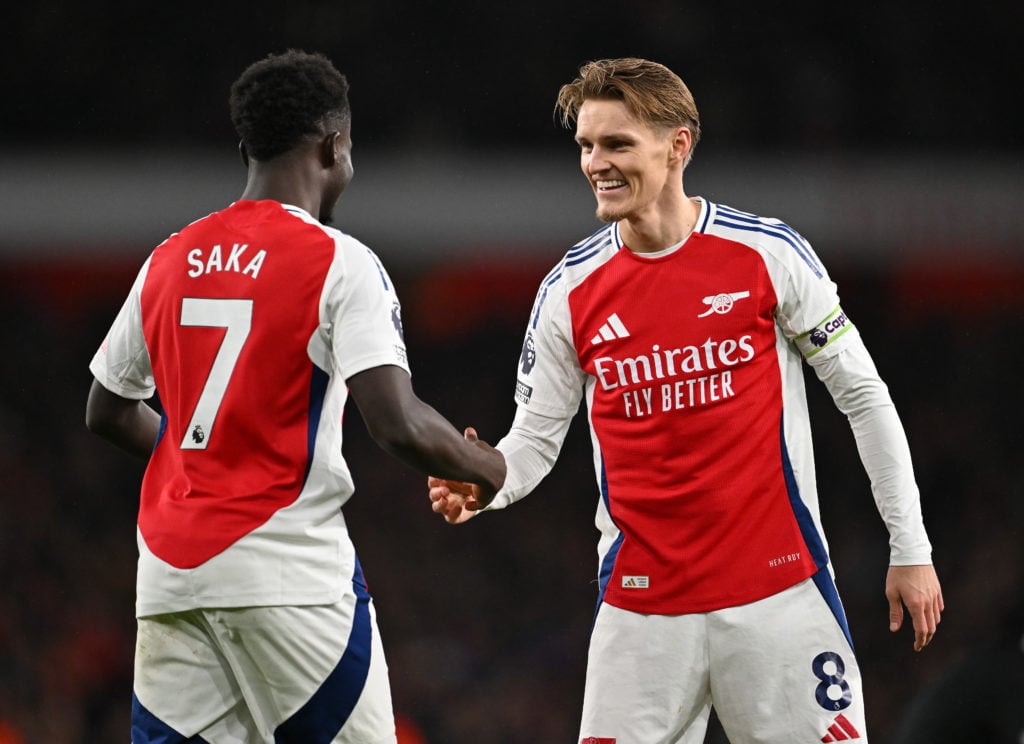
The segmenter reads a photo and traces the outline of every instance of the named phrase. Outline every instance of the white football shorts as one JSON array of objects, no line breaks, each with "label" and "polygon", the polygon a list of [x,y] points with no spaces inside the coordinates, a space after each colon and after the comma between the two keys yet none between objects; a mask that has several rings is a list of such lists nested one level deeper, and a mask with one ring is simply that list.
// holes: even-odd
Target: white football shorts
[{"label": "white football shorts", "polygon": [[867,744],[861,677],[839,599],[827,568],[813,577],[770,597],[749,604],[710,612],[673,616],[637,614],[604,603],[599,606],[590,643],[580,738],[581,744],[702,744],[713,705],[731,744],[853,741]]},{"label": "white football shorts", "polygon": [[354,582],[355,593],[347,593],[338,604],[327,606],[282,606],[224,609],[202,609],[138,619],[132,722],[132,744],[394,744],[396,737],[388,673],[371,598],[363,587]]}]

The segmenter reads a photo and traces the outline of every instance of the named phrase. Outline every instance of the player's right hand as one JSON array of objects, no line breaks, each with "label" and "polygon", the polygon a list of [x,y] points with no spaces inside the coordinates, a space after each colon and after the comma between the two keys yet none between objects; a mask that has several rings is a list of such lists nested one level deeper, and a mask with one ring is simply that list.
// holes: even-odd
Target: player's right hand
[{"label": "player's right hand", "polygon": [[431,507],[434,512],[442,515],[448,524],[457,524],[462,523],[473,517],[482,506],[479,500],[479,487],[474,484],[437,478],[430,475],[428,479],[429,496],[431,501]]}]

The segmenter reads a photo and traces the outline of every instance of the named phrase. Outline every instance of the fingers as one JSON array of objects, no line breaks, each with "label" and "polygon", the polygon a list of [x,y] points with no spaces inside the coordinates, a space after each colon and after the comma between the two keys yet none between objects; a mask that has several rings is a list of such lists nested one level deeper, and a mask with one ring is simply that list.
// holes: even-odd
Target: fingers
[{"label": "fingers", "polygon": [[443,516],[446,522],[453,524],[465,521],[475,512],[480,509],[481,505],[475,495],[471,484],[455,481],[450,481],[430,476],[428,480],[429,495],[432,511]]},{"label": "fingers", "polygon": [[476,430],[472,427],[467,427],[464,432],[464,437],[467,441],[474,442],[478,442],[478,436]]},{"label": "fingers", "polygon": [[912,618],[915,631],[915,651],[920,651],[930,643],[936,634],[938,625],[941,621],[941,613],[944,608],[941,593],[939,595],[922,604],[921,608],[911,609]]},{"label": "fingers", "polygon": [[451,490],[448,485],[447,481],[432,476],[427,479],[429,497],[432,503],[432,508],[437,511],[438,503],[446,499],[451,494]]},{"label": "fingers", "polygon": [[901,600],[898,596],[894,598],[889,597],[889,631],[896,632],[902,627],[904,614]]},{"label": "fingers", "polygon": [[[911,620],[914,631],[914,651],[920,651],[930,643],[936,632],[939,619],[939,608],[942,599],[938,599],[935,603],[929,602],[911,602],[906,605],[911,616]],[[903,601],[898,597],[889,599],[889,628],[891,632],[895,632],[902,628],[904,617]]]},{"label": "fingers", "polygon": [[434,477],[428,477],[428,486],[433,501],[436,493],[439,496],[447,496],[450,494],[458,494],[467,498],[473,496],[473,485],[465,482],[441,479]]},{"label": "fingers", "polygon": [[928,645],[934,636],[936,628],[934,622],[927,618],[923,618],[919,621],[915,616],[913,624],[915,631],[914,651],[921,651],[924,647]]},{"label": "fingers", "polygon": [[444,502],[440,509],[434,510],[442,515],[446,522],[450,524],[455,524],[460,522],[463,514],[463,508],[461,505],[449,502]]},{"label": "fingers", "polygon": [[454,495],[450,497],[442,496],[432,500],[431,506],[432,511],[443,516],[446,522],[454,524],[458,522],[462,516],[466,505],[461,497]]},{"label": "fingers", "polygon": [[904,606],[910,615],[914,632],[914,649],[919,652],[930,643],[934,637],[944,609],[941,587],[933,566],[929,563],[920,565],[890,566],[887,576],[885,593],[889,603],[890,631],[897,631],[903,626]]},{"label": "fingers", "polygon": [[[907,603],[907,610],[911,617],[911,621],[914,631],[914,651],[920,651],[930,643],[936,634],[938,625],[941,620],[941,613],[944,607],[941,595],[931,598],[927,598],[916,601],[912,600]],[[898,599],[894,602],[890,599],[890,630],[894,632],[899,630],[902,626],[904,617],[903,602]]]}]

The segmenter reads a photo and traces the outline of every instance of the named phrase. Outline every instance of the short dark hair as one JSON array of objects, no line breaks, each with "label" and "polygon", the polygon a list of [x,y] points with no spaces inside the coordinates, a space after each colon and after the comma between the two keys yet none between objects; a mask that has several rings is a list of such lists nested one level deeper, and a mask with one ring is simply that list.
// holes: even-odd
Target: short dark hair
[{"label": "short dark hair", "polygon": [[350,117],[347,80],[324,55],[292,49],[280,54],[272,54],[250,65],[231,86],[229,102],[232,121],[248,156],[261,161],[269,160],[294,148],[306,137],[343,125]]}]

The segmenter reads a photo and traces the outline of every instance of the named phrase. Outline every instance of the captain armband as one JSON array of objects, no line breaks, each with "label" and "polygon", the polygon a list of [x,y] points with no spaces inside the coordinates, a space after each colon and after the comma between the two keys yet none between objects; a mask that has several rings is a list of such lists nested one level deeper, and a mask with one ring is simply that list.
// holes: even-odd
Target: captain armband
[{"label": "captain armband", "polygon": [[841,307],[837,306],[834,311],[809,331],[795,338],[795,342],[804,359],[809,359],[818,353],[854,327]]}]

